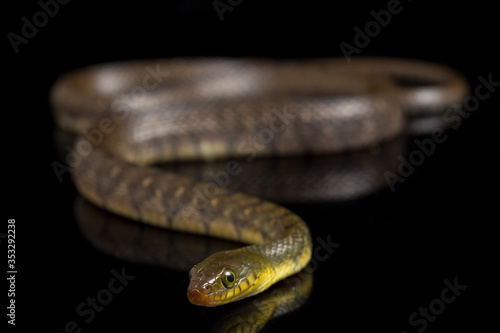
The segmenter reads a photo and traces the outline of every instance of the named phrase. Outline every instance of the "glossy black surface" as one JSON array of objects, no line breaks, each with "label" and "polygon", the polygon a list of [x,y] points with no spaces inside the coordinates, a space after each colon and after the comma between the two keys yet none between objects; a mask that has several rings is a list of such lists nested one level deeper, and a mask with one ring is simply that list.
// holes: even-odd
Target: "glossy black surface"
[{"label": "glossy black surface", "polygon": [[[58,157],[48,99],[50,86],[62,72],[94,63],[139,58],[201,55],[294,57],[313,56],[342,56],[341,42],[354,45],[355,26],[362,28],[375,19],[370,12],[386,9],[390,1],[324,5],[302,2],[274,4],[244,0],[225,13],[222,23],[211,1],[173,1],[157,5],[138,4],[114,6],[97,2],[71,2],[59,6],[58,10],[15,54],[8,38],[4,40],[8,76],[4,79],[3,135],[4,177],[1,233],[5,233],[7,218],[16,218],[16,326],[6,325],[9,330],[63,332],[65,327],[74,332],[127,331],[202,332],[233,308],[206,309],[189,305],[186,295],[188,273],[134,261],[106,251],[89,240],[75,217],[74,207],[77,194],[67,174],[59,181],[51,165]],[[356,332],[372,330],[392,332],[449,332],[464,329],[479,331],[488,327],[498,312],[488,301],[496,302],[493,268],[498,265],[498,236],[493,230],[498,221],[499,152],[500,148],[499,86],[490,85],[490,95],[453,125],[457,127],[446,132],[446,137],[403,182],[369,195],[346,201],[286,205],[308,222],[317,245],[330,242],[336,244],[313,272],[313,290],[308,300],[297,310],[268,323],[264,329],[271,332],[312,331]],[[446,6],[427,1],[400,2],[402,10],[363,47],[359,47],[360,55],[404,56],[448,64],[463,72],[470,82],[473,97],[485,78],[500,83],[497,44],[498,23],[493,9],[477,2]],[[30,20],[42,7],[35,1],[28,1],[5,11],[8,16],[5,33],[22,34],[23,16]],[[118,273],[127,275],[124,285],[100,311],[89,311],[88,299],[119,285],[109,283]],[[442,291],[456,280],[456,284],[468,286],[452,301],[452,294]],[[422,313],[412,318],[419,322],[411,326],[409,317],[432,305],[439,314],[426,318]],[[405,158],[422,148],[414,141],[426,139],[409,137]],[[4,281],[1,302],[6,313],[8,285]],[[2,239],[1,250],[6,253],[6,242]],[[6,263],[2,261],[1,273],[6,273]],[[8,319],[2,313],[2,326]]]}]

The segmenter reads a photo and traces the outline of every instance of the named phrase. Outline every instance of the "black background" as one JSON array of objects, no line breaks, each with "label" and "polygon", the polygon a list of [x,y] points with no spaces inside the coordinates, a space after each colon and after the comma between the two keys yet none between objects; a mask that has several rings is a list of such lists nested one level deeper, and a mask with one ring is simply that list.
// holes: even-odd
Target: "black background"
[{"label": "black background", "polygon": [[[3,83],[4,109],[3,116],[4,178],[2,211],[4,230],[8,218],[16,218],[16,260],[18,273],[16,284],[16,329],[28,328],[49,332],[61,332],[68,321],[83,322],[74,311],[77,305],[107,285],[112,269],[120,269],[125,264],[92,248],[79,232],[73,218],[72,208],[76,192],[68,176],[59,183],[50,164],[56,159],[53,138],[54,125],[48,102],[49,87],[61,73],[89,64],[126,59],[180,56],[254,56],[287,57],[342,56],[339,43],[353,43],[355,25],[361,28],[372,19],[369,11],[386,9],[388,1],[352,2],[348,3],[311,1],[243,1],[220,20],[211,1],[179,0],[152,4],[141,2],[128,4],[91,1],[72,1],[59,7],[58,11],[16,55],[6,35],[11,31],[20,35],[23,15],[30,19],[40,8],[36,1],[19,2],[4,10],[4,62],[7,73]],[[409,315],[439,296],[445,279],[469,286],[425,331],[438,332],[486,329],[498,312],[490,302],[498,303],[492,269],[499,265],[493,228],[497,223],[500,116],[497,91],[456,130],[448,133],[449,138],[393,193],[389,190],[352,202],[291,207],[310,224],[314,238],[330,236],[342,246],[314,272],[314,290],[308,302],[299,310],[268,325],[271,331],[320,330],[343,332],[379,329],[386,332],[417,331],[407,323]],[[478,77],[491,75],[495,81],[500,81],[498,61],[498,11],[484,1],[439,3],[428,1],[402,1],[403,10],[361,51],[360,55],[387,55],[423,59],[447,64],[463,72],[473,88],[479,84]],[[80,325],[84,332],[132,329],[144,331],[204,331],[205,310],[190,305],[185,296],[188,274],[127,264],[137,279],[90,323]],[[4,312],[7,300],[6,291],[1,291]],[[7,249],[2,239],[2,252]]]}]

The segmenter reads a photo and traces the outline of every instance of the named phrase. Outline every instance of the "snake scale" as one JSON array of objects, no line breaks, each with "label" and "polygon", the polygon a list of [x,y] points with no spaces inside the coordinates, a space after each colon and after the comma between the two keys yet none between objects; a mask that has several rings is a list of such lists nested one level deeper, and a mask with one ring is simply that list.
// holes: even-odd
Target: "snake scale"
[{"label": "snake scale", "polygon": [[[365,148],[375,143],[391,140],[408,128],[406,119],[419,119],[425,116],[438,118],[446,107],[461,102],[467,91],[467,84],[461,75],[450,68],[426,62],[391,58],[356,58],[349,65],[342,59],[329,58],[286,60],[251,58],[175,58],[101,64],[79,69],[61,76],[52,87],[51,100],[56,121],[62,128],[80,134],[73,147],[79,158],[67,158],[77,190],[91,202],[114,213],[155,226],[233,240],[249,244],[240,248],[213,254],[191,269],[187,296],[192,304],[207,306],[217,306],[260,293],[275,283],[303,269],[311,259],[312,241],[308,227],[301,218],[282,206],[251,196],[156,168],[154,164],[192,160],[211,160],[225,158],[245,158],[250,161],[257,156],[282,155],[327,154]],[[241,170],[236,162],[230,160],[222,174],[226,183]]]}]

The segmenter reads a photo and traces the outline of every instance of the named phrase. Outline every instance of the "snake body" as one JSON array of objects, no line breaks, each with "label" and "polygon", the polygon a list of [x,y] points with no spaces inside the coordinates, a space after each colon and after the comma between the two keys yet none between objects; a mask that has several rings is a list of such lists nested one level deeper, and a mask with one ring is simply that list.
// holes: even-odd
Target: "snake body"
[{"label": "snake body", "polygon": [[[52,102],[56,121],[62,127],[81,134],[73,147],[78,156],[67,157],[76,187],[83,196],[99,206],[118,214],[156,226],[228,239],[251,244],[237,249],[213,254],[191,269],[188,299],[195,305],[216,306],[257,294],[305,267],[311,258],[312,241],[308,227],[302,219],[284,207],[258,198],[173,173],[161,171],[150,164],[178,161],[235,157],[251,160],[257,156],[276,155],[323,154],[363,148],[377,142],[387,141],[399,135],[405,128],[405,117],[417,118],[426,113],[436,116],[447,106],[460,102],[468,89],[463,77],[453,70],[433,64],[397,59],[359,59],[349,65],[338,59],[279,60],[259,59],[180,59],[141,61],[98,65],[74,71],[60,77],[52,89]],[[228,161],[224,175],[228,178],[241,170],[236,162]]]}]

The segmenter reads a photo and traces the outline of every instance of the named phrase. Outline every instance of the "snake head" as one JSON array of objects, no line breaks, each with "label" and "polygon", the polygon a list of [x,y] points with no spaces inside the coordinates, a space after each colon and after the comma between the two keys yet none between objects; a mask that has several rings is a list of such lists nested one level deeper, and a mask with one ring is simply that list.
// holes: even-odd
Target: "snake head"
[{"label": "snake head", "polygon": [[258,292],[262,291],[262,284],[259,283],[259,276],[251,263],[245,255],[233,253],[239,251],[237,250],[220,252],[212,255],[200,263],[194,266],[189,273],[190,281],[187,292],[188,299],[192,304],[211,307],[229,303],[250,296]]}]

